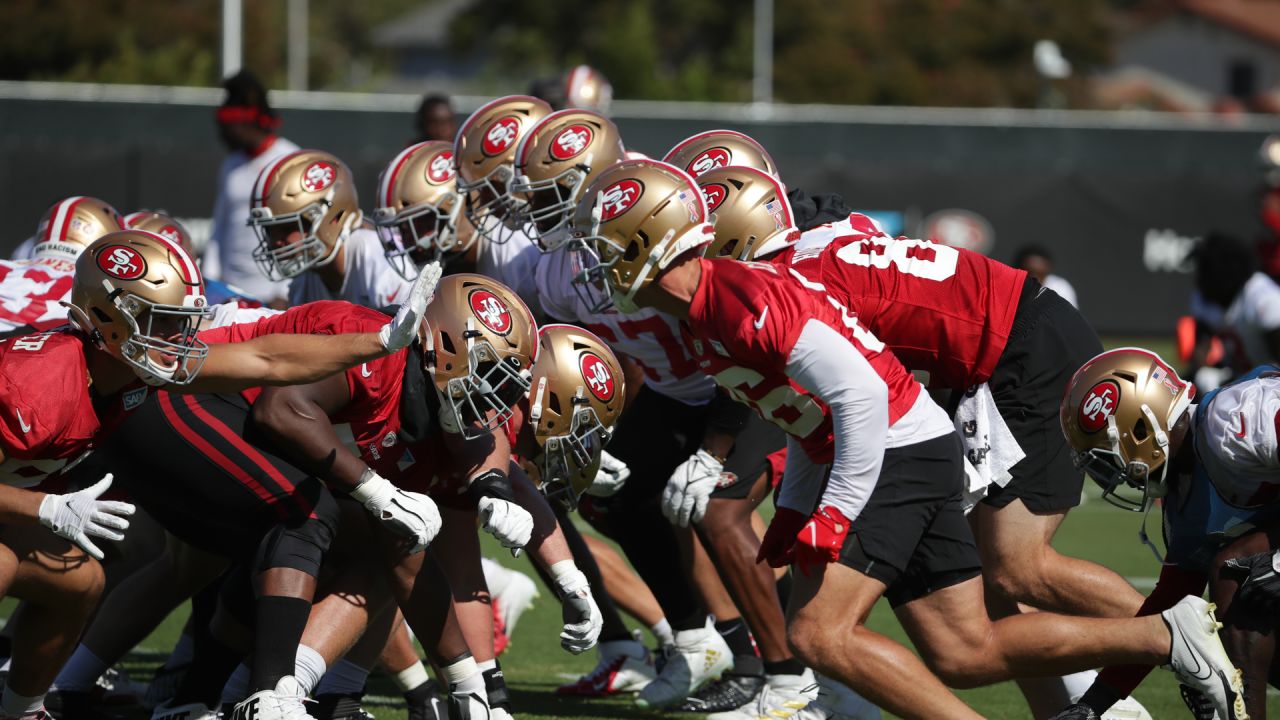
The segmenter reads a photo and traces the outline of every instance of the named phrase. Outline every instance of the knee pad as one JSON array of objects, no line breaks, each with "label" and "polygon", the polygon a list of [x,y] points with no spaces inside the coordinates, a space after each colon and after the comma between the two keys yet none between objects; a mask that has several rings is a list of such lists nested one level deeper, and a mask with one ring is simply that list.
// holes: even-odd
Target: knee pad
[{"label": "knee pad", "polygon": [[337,503],[326,490],[318,496],[311,516],[299,522],[277,524],[269,530],[260,543],[254,565],[254,575],[275,568],[289,568],[299,570],[313,577],[318,577],[321,563],[335,536],[340,512]]}]

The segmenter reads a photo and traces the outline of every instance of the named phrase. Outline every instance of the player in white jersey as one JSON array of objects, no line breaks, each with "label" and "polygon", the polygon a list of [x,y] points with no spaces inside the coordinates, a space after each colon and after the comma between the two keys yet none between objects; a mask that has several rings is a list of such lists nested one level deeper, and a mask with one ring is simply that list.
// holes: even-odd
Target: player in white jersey
[{"label": "player in white jersey", "polygon": [[73,279],[75,261],[81,251],[101,235],[124,229],[122,217],[111,205],[94,197],[74,196],[55,203],[39,221],[29,260],[0,260],[0,333],[28,326],[46,328],[65,320],[67,312],[61,302],[68,299]]}]

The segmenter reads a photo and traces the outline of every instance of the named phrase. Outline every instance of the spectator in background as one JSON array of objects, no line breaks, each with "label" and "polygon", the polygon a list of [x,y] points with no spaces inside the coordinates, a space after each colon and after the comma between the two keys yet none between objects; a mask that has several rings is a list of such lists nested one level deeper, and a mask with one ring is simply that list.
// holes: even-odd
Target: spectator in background
[{"label": "spectator in background", "polygon": [[415,138],[409,144],[431,141],[444,141],[453,142],[458,130],[456,112],[449,97],[443,94],[434,93],[424,96],[414,116],[414,126]]},{"label": "spectator in background", "polygon": [[266,89],[252,73],[243,70],[223,81],[227,96],[215,114],[220,139],[230,151],[219,170],[218,193],[213,214],[209,246],[204,265],[206,274],[243,289],[247,293],[274,307],[284,307],[289,282],[271,282],[257,266],[252,255],[259,242],[255,233],[248,225],[250,197],[261,169],[276,159],[299,149],[297,145],[275,134],[281,123],[278,113],[268,105]]},{"label": "spectator in background", "polygon": [[1237,375],[1259,364],[1280,361],[1280,286],[1267,275],[1257,270],[1257,259],[1253,249],[1237,238],[1221,233],[1209,233],[1192,252],[1196,267],[1196,290],[1203,300],[1221,310],[1219,326],[1213,329],[1229,343],[1227,358]]},{"label": "spectator in background", "polygon": [[1052,290],[1070,303],[1074,307],[1078,307],[1076,292],[1069,282],[1059,276],[1052,274],[1053,264],[1051,256],[1044,247],[1037,245],[1025,245],[1017,251],[1014,261],[1014,266],[1025,271],[1047,288]]}]

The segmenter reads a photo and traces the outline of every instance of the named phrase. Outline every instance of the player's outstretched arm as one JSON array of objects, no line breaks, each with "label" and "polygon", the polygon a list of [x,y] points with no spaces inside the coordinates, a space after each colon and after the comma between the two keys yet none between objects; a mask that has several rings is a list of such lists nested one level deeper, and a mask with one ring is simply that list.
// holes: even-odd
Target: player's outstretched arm
[{"label": "player's outstretched arm", "polygon": [[208,356],[196,379],[184,386],[167,386],[167,391],[183,393],[225,393],[238,392],[251,387],[303,384],[320,381],[344,370],[389,354],[376,333],[351,333],[338,335],[271,334],[236,343],[219,343],[210,346]]}]

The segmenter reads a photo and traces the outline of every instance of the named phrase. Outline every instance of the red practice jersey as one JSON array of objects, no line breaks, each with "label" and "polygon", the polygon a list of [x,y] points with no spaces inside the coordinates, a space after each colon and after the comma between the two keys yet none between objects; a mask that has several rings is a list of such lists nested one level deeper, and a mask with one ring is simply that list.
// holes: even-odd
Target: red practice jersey
[{"label": "red practice jersey", "polygon": [[1008,340],[1027,273],[990,259],[978,253],[922,240],[859,233],[835,239],[825,249],[797,250],[790,262],[810,282],[822,284],[827,292],[858,315],[858,320],[884,341],[908,368],[929,372],[932,387],[967,388],[989,380]]},{"label": "red practice jersey", "polygon": [[752,406],[759,414],[798,439],[815,464],[831,463],[835,449],[831,418],[823,402],[788,377],[784,371],[796,341],[808,320],[818,320],[844,336],[867,360],[888,388],[890,426],[911,409],[922,388],[878,339],[843,308],[785,276],[788,270],[773,264],[701,259],[702,280],[693,298],[684,331],[685,339],[702,369],[740,401]]},{"label": "red practice jersey", "polygon": [[109,397],[97,398],[91,391],[91,383],[86,361],[86,352],[94,352],[83,335],[66,325],[54,330],[0,339],[0,447],[6,459],[0,465],[0,482],[19,487],[32,487],[67,469],[85,455],[132,410],[142,405],[149,390],[140,381]]}]

